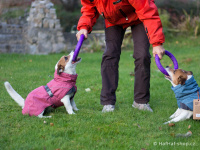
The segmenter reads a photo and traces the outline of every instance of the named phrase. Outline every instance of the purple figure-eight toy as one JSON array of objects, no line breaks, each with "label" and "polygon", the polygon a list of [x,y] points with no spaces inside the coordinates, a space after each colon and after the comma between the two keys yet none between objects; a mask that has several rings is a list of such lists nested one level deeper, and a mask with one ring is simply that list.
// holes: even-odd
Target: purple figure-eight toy
[{"label": "purple figure-eight toy", "polygon": [[[169,75],[165,69],[163,67],[160,62],[160,59],[156,53],[155,60],[156,64],[159,70],[164,74],[169,76]],[[174,69],[178,69],[178,63],[176,59],[173,55],[173,54],[166,50],[165,51],[165,55],[167,55],[172,61],[174,65]]]},{"label": "purple figure-eight toy", "polygon": [[83,42],[85,38],[85,37],[82,33],[78,42],[74,51],[74,53],[72,61],[76,61],[77,58],[81,47]]}]

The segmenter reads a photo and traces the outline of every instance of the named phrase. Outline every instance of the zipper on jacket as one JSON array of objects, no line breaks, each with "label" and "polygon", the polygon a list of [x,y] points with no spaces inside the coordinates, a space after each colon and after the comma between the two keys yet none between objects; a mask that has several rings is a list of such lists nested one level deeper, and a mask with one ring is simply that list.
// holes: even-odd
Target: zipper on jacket
[{"label": "zipper on jacket", "polygon": [[100,14],[102,15],[104,19],[106,19],[103,12]]},{"label": "zipper on jacket", "polygon": [[123,0],[118,0],[114,2],[112,3],[115,4],[122,2],[121,1]]},{"label": "zipper on jacket", "polygon": [[128,18],[126,14],[124,13],[122,9],[119,9],[119,10],[121,13],[126,19],[127,21],[128,19]]},{"label": "zipper on jacket", "polygon": [[98,12],[96,8],[95,10],[96,10],[94,17],[92,18],[93,20],[96,16]]}]

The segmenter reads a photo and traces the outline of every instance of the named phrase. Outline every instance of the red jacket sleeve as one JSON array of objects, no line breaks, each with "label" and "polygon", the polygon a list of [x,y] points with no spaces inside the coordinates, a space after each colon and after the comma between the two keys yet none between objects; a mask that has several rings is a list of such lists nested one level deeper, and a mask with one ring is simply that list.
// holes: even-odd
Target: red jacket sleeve
[{"label": "red jacket sleeve", "polygon": [[81,10],[82,15],[79,20],[77,28],[78,30],[83,29],[87,29],[89,33],[92,31],[92,28],[96,22],[97,18],[98,20],[99,14],[96,8],[92,2],[89,1],[91,0],[81,0],[82,7]]},{"label": "red jacket sleeve", "polygon": [[165,42],[165,39],[163,31],[162,25],[158,12],[158,10],[154,2],[154,0],[129,0],[130,4],[135,8],[135,11],[138,17],[143,23],[148,37],[150,42],[153,46],[157,46],[160,45]]}]

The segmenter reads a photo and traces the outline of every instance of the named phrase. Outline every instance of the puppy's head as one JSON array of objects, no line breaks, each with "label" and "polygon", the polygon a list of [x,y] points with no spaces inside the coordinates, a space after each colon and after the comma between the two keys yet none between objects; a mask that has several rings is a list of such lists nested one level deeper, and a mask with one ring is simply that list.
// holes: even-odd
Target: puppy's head
[{"label": "puppy's head", "polygon": [[81,62],[81,58],[79,56],[79,59],[78,57],[76,61],[72,61],[73,55],[74,55],[74,51],[73,51],[67,56],[62,56],[58,62],[57,63],[55,67],[56,71],[57,69],[57,74],[60,75],[60,73],[65,72],[63,73],[72,74],[76,74],[76,70],[74,69],[76,69],[76,65]]},{"label": "puppy's head", "polygon": [[167,66],[166,68],[165,68],[169,75],[170,76],[166,76],[164,77],[172,83],[172,85],[177,86],[175,85],[181,84],[181,85],[185,84],[186,79],[187,81],[188,75],[192,75],[193,73],[191,71],[187,71],[180,69],[173,69]]}]

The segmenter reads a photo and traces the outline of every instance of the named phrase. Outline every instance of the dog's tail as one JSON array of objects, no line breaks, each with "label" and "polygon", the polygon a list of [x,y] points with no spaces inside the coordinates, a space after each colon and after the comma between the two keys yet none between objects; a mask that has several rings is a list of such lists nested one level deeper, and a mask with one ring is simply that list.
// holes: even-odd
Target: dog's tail
[{"label": "dog's tail", "polygon": [[15,101],[18,105],[22,107],[23,110],[24,104],[24,100],[12,87],[9,82],[6,81],[4,84],[6,89],[9,94]]}]

